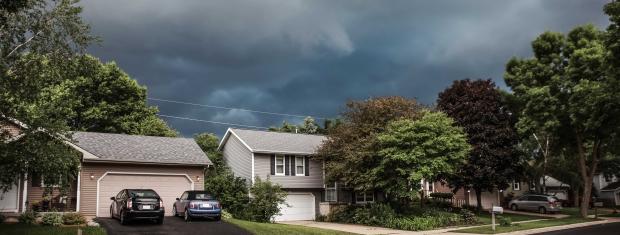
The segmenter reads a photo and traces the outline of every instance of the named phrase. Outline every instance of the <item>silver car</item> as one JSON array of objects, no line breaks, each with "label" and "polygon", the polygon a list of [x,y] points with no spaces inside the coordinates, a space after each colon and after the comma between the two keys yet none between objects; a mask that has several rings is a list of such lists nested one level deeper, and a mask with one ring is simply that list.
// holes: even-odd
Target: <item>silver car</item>
[{"label": "silver car", "polygon": [[524,195],[514,199],[509,202],[510,209],[514,211],[521,210],[536,211],[542,214],[549,212],[558,212],[562,210],[561,202],[555,196],[545,195],[535,195],[532,194],[528,195]]}]

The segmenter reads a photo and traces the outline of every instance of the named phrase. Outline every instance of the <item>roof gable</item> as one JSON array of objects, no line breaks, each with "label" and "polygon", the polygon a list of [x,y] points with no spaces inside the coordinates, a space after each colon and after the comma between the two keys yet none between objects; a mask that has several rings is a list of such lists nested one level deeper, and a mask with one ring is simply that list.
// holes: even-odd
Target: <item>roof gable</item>
[{"label": "roof gable", "polygon": [[219,148],[221,150],[232,135],[236,137],[253,153],[279,153],[298,154],[311,155],[316,154],[317,150],[327,138],[324,136],[316,135],[277,132],[253,130],[237,129],[229,128],[221,142]]},{"label": "roof gable", "polygon": [[611,183],[605,187],[600,190],[602,191],[614,191],[620,189],[620,181],[615,182]]},{"label": "roof gable", "polygon": [[189,138],[181,138],[161,137],[103,133],[85,132],[74,132],[72,144],[95,156],[96,157],[84,157],[84,161],[130,162],[139,163],[168,164],[205,165],[210,165],[212,164],[205,153],[200,148],[194,140]]}]

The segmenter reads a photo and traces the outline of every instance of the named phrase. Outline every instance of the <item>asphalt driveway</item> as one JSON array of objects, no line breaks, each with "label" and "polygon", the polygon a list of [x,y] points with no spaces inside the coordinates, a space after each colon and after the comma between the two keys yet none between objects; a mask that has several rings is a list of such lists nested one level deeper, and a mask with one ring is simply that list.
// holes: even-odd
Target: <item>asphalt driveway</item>
[{"label": "asphalt driveway", "polygon": [[147,235],[145,234],[154,235],[176,235],[215,234],[219,235],[228,234],[234,234],[245,235],[250,233],[234,225],[221,221],[199,220],[188,222],[184,222],[182,218],[176,217],[165,217],[163,225],[158,225],[150,221],[134,221],[127,225],[121,225],[118,220],[109,218],[97,218],[96,220],[106,231],[108,235]]}]

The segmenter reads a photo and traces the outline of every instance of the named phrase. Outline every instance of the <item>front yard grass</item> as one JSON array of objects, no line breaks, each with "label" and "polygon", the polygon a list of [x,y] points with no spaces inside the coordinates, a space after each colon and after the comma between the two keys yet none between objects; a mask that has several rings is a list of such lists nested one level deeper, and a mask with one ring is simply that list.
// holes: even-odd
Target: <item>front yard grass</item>
[{"label": "front yard grass", "polygon": [[503,233],[524,230],[539,228],[571,224],[588,222],[597,221],[594,219],[585,219],[581,218],[569,217],[570,218],[556,219],[550,219],[538,221],[517,224],[513,224],[513,226],[508,227],[504,227],[497,225],[495,233],[493,232],[491,226],[484,226],[464,229],[451,231],[451,232],[464,233],[492,234],[497,233]]},{"label": "front yard grass", "polygon": [[339,231],[322,229],[302,226],[281,224],[269,223],[261,223],[242,220],[235,219],[229,218],[231,219],[223,219],[227,222],[231,223],[240,227],[256,235],[283,234],[310,235],[330,235],[353,234]]},{"label": "front yard grass", "polygon": [[[547,217],[536,216],[528,215],[506,213],[505,213],[501,215],[501,216],[505,218],[509,218],[514,222],[542,219],[547,219]],[[483,224],[491,224],[492,218],[491,220],[491,215],[492,214],[484,212],[486,213],[483,213],[478,217],[479,221]]]},{"label": "front yard grass", "polygon": [[[78,227],[54,227],[37,225],[17,224],[0,224],[0,234],[7,235],[73,235],[77,234]],[[84,235],[106,235],[105,229],[98,227],[81,227],[82,233]]]}]

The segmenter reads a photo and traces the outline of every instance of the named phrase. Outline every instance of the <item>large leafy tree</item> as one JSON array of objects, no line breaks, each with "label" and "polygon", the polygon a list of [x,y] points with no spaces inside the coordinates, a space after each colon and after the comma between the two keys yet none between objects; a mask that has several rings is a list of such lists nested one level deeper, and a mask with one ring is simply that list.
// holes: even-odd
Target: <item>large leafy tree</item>
[{"label": "large leafy tree", "polygon": [[[225,167],[225,163],[223,161],[223,157],[222,152],[218,150],[219,142],[219,138],[215,134],[211,133],[201,133],[194,136],[194,139],[199,146],[202,150],[209,158],[217,169]],[[216,171],[211,171],[214,172]]]},{"label": "large leafy tree", "polygon": [[[56,75],[49,73],[36,74],[35,78],[16,87],[7,85],[9,77],[24,70],[36,69],[39,63],[34,62],[30,65],[26,54],[44,55],[50,59],[48,63],[57,64],[59,70],[63,61],[72,59],[75,54],[86,48],[95,38],[89,35],[89,28],[80,17],[81,9],[75,0],[0,0],[0,118],[12,117],[17,118],[28,124],[28,129],[23,130],[24,138],[8,143],[0,140],[0,162],[3,168],[0,174],[0,190],[8,190],[21,174],[30,172],[40,173],[50,184],[63,185],[62,178],[69,180],[75,178],[75,169],[77,169],[77,158],[74,152],[62,145],[58,144],[59,138],[67,133],[69,127],[66,123],[66,114],[71,112],[64,100],[70,95],[68,86],[45,86],[45,78]],[[28,91],[31,93],[17,99],[6,94],[9,92],[20,92],[25,95]],[[44,87],[39,90],[29,90],[33,87]],[[63,178],[57,175],[64,174]]]},{"label": "large leafy tree", "polygon": [[471,188],[475,190],[479,212],[481,208],[481,192],[497,188],[506,188],[509,182],[519,178],[523,164],[522,156],[517,149],[518,137],[514,128],[511,113],[503,102],[501,95],[494,83],[489,80],[466,80],[457,80],[448,88],[439,94],[437,105],[438,109],[446,113],[455,120],[458,125],[462,127],[467,134],[469,143],[472,147],[467,164],[461,165],[456,174],[447,181],[455,188]]},{"label": "large leafy tree", "polygon": [[293,133],[314,134],[326,134],[328,131],[341,123],[341,119],[325,119],[322,127],[318,124],[314,118],[309,116],[303,119],[303,123],[299,125],[292,124],[288,122],[284,121],[280,127],[273,127],[269,128],[270,131],[283,132]]},{"label": "large leafy tree", "polygon": [[319,157],[326,160],[326,170],[328,179],[341,181],[359,190],[373,190],[385,180],[377,170],[383,158],[380,152],[382,148],[378,136],[384,132],[390,122],[402,119],[416,120],[420,118],[424,107],[415,101],[401,97],[381,97],[360,101],[354,101],[347,103],[347,109],[343,114],[342,124],[337,125],[328,132],[328,138],[319,150]]},{"label": "large leafy tree", "polygon": [[377,186],[390,195],[402,198],[413,197],[417,191],[412,189],[417,189],[422,179],[433,181],[444,179],[446,176],[454,173],[458,167],[466,162],[470,146],[467,142],[467,138],[461,127],[455,126],[453,120],[443,113],[426,111],[419,120],[402,119],[390,122],[385,131],[379,134],[378,139],[381,146],[379,153],[382,158],[377,166],[372,171],[375,176],[380,179]]},{"label": "large leafy tree", "polygon": [[513,58],[507,63],[505,78],[506,82],[512,89],[514,93],[524,104],[519,120],[518,127],[521,132],[539,130],[553,135],[558,140],[565,152],[575,154],[582,183],[581,215],[586,217],[591,193],[593,175],[597,173],[600,160],[611,160],[617,156],[612,154],[617,147],[620,124],[620,99],[616,98],[620,90],[619,73],[615,55],[618,39],[616,31],[620,11],[616,1],[605,7],[607,13],[611,16],[612,23],[608,34],[590,25],[580,26],[570,31],[566,36],[560,33],[545,32],[533,41],[534,58],[525,59]]}]

